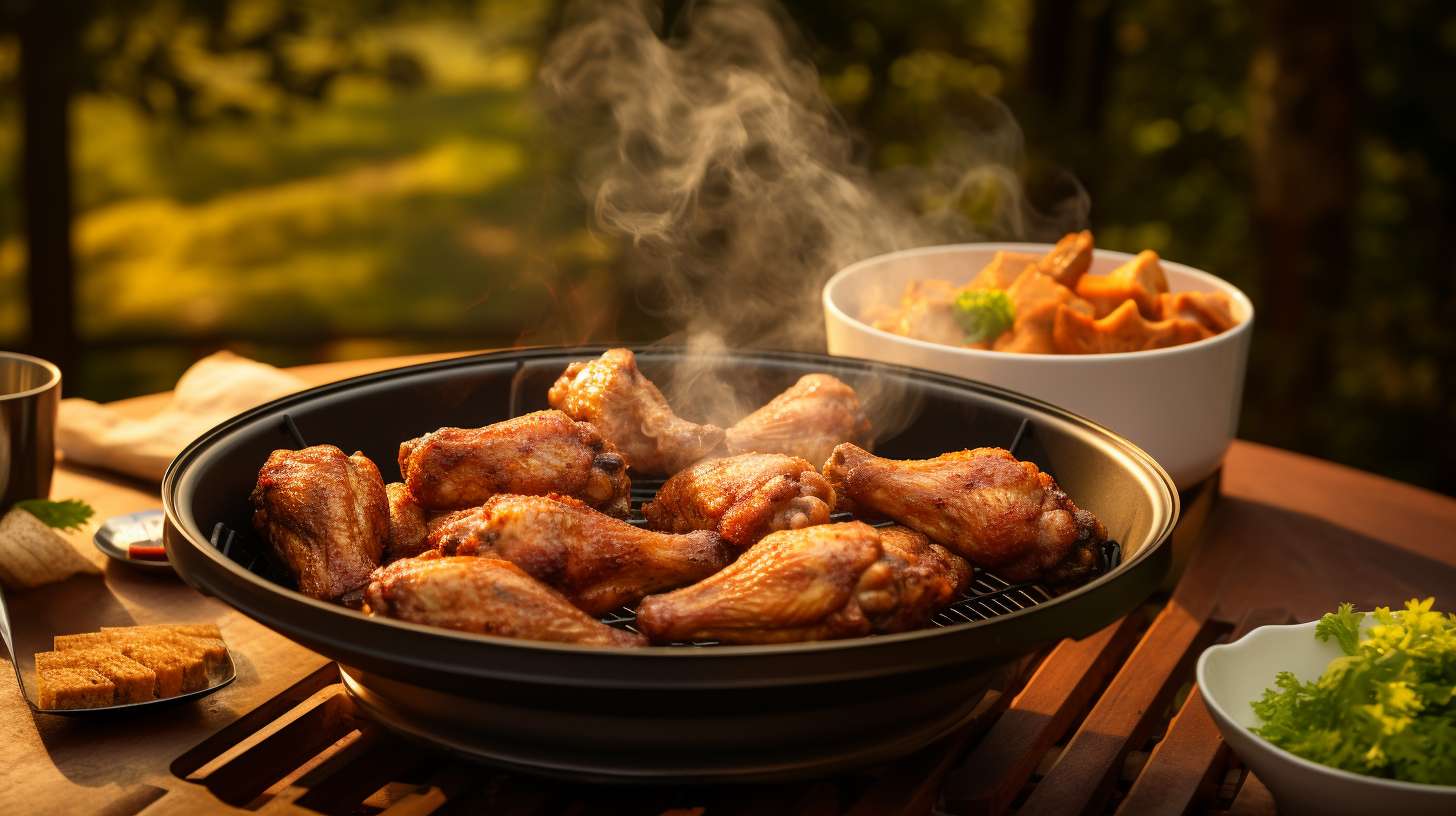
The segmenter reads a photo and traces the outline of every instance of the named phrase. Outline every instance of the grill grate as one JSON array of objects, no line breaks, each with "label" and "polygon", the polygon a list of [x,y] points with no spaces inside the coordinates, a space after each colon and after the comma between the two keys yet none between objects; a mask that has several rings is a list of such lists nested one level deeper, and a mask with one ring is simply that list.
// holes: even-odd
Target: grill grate
[{"label": "grill grate", "polygon": [[[1011,583],[992,573],[976,568],[970,584],[960,598],[931,618],[932,626],[943,627],[979,622],[1036,606],[1054,597],[1054,592],[1037,583]],[[210,541],[213,547],[230,559],[266,579],[286,583],[285,573],[265,549],[251,539],[220,522],[214,525]],[[641,508],[655,496],[665,480],[658,478],[636,478],[631,485],[631,513],[627,521],[637,526],[646,526]],[[623,607],[600,617],[602,623],[636,633],[636,609]],[[1122,555],[1120,543],[1110,540],[1102,544],[1097,573],[1104,573],[1120,563]],[[283,433],[299,448],[308,446],[292,415],[282,416]],[[1029,419],[1022,419],[1007,449],[1013,453],[1034,429]],[[671,644],[675,646],[705,647],[718,645],[716,640]],[[852,521],[855,517],[846,511],[831,515],[832,522]],[[518,400],[513,386],[512,415],[516,413]],[[878,528],[890,525],[893,521],[877,521],[872,524]]]}]

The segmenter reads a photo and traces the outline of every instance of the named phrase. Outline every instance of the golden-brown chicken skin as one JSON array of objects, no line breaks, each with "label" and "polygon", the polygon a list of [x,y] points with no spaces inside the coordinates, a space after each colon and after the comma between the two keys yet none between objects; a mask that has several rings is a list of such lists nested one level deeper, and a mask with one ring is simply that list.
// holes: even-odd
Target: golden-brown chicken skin
[{"label": "golden-brown chicken skin", "polygon": [[643,507],[643,514],[651,529],[680,533],[696,530],[714,530],[741,552],[771,532],[827,523],[835,505],[834,491],[814,466],[802,458],[774,453],[752,453],[706,460],[674,475],[663,484],[652,501]]},{"label": "golden-brown chicken skin", "polygon": [[[878,532],[860,521],[774,532],[750,548],[725,569],[693,585],[668,593],[646,597],[638,607],[637,627],[654,642],[707,641],[740,644],[796,642],[854,637],[869,634],[873,626],[860,606],[858,595],[863,575],[881,559],[882,549]],[[877,579],[893,580],[884,569]],[[883,591],[877,584],[868,591]]]},{"label": "golden-brown chicken skin", "polygon": [[908,631],[923,627],[936,612],[954,602],[964,590],[972,575],[972,567],[965,559],[930,541],[924,534],[896,525],[879,529],[883,553],[880,562],[889,568],[891,577],[878,592],[867,591],[863,586],[858,596],[861,607],[870,619],[874,632],[881,633]]},{"label": "golden-brown chicken skin", "polygon": [[803,376],[791,387],[729,428],[726,434],[726,445],[730,453],[780,453],[803,458],[813,462],[823,462],[837,445],[846,441],[867,446],[871,431],[870,423],[853,388],[829,374],[813,373]]},{"label": "golden-brown chicken skin", "polygon": [[478,506],[497,493],[544,495],[550,492],[575,497],[608,514],[623,517],[629,512],[630,483],[622,456],[592,425],[574,420],[560,411],[547,409],[475,429],[445,428],[400,444],[399,467],[410,493],[421,506],[430,510],[452,510]]},{"label": "golden-brown chicken skin", "polygon": [[428,549],[428,526],[426,513],[403,483],[395,482],[385,485],[389,512],[390,537],[383,558],[385,563],[404,558],[416,556]]},{"label": "golden-brown chicken skin", "polygon": [[571,363],[548,392],[549,404],[576,419],[592,423],[622,454],[635,474],[671,474],[704,457],[722,444],[725,431],[714,425],[693,423],[677,416],[657,387],[639,371],[633,351],[615,347],[596,359]]},{"label": "golden-brown chicken skin", "polygon": [[1096,545],[1106,539],[1104,527],[1091,513],[1077,507],[1049,475],[998,447],[950,452],[929,460],[894,460],[877,457],[851,444],[837,447],[823,470],[842,502],[852,503],[856,512],[880,514],[920,532],[978,566],[993,571],[1006,580],[1059,583],[1084,577],[1096,564]]},{"label": "golden-brown chicken skin", "polygon": [[443,555],[475,555],[499,558],[515,563],[533,577],[555,589],[587,613],[600,614],[635,603],[645,595],[690,584],[721,569],[731,561],[736,552],[711,530],[677,534],[648,531],[598,512],[573,499],[562,497],[499,495],[478,509],[440,526],[432,540]]},{"label": "golden-brown chicken skin", "polygon": [[337,600],[362,587],[379,564],[390,535],[389,505],[382,479],[376,465],[359,451],[348,457],[337,446],[320,445],[297,450],[274,450],[262,468],[250,498],[254,507],[253,524],[297,583],[299,591],[318,599]]},{"label": "golden-brown chicken skin", "polygon": [[422,624],[512,638],[603,646],[641,646],[645,640],[637,634],[608,627],[575,607],[560,594],[537,581],[512,562],[493,558],[463,557],[434,557],[430,555],[400,560],[375,572],[364,595],[369,613]]}]

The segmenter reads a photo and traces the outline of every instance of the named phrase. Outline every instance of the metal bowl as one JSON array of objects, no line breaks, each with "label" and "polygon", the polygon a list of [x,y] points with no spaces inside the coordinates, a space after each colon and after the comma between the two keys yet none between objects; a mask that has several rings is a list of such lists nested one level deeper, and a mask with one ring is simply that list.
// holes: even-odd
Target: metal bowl
[{"label": "metal bowl", "polygon": [[[1103,427],[1044,403],[993,387],[906,367],[812,354],[757,352],[691,358],[694,375],[733,385],[747,405],[770,397],[807,372],[829,371],[862,391],[881,436],[876,450],[894,457],[928,457],[953,449],[990,445],[1008,447],[1052,474],[1079,505],[1095,512],[1122,546],[1120,561],[1086,584],[1054,596],[1037,587],[1009,587],[926,630],[840,641],[758,646],[596,648],[477,635],[373,617],[304,596],[278,577],[251,531],[248,496],[265,457],[276,448],[326,442],[369,455],[391,479],[399,442],[443,426],[478,426],[544,407],[547,387],[569,362],[598,356],[602,348],[550,348],[493,353],[403,368],[323,386],[266,404],[218,426],[189,445],[168,468],[162,486],[169,560],[187,582],[313,650],[340,661],[346,685],[366,710],[390,727],[487,762],[577,778],[654,781],[766,779],[825,773],[910,752],[962,725],[999,671],[1048,643],[1092,633],[1133,609],[1157,587],[1170,563],[1168,541],[1178,516],[1178,497],[1170,477],[1143,451]],[[658,383],[670,382],[689,358],[680,348],[637,349],[639,367]],[[628,614],[607,620],[629,626]]]}]

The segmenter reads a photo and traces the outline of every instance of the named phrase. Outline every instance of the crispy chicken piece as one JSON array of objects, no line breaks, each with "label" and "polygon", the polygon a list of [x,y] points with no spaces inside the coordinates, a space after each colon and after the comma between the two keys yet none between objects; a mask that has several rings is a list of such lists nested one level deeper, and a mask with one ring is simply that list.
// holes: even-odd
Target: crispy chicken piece
[{"label": "crispy chicken piece", "polygon": [[576,419],[592,423],[623,455],[634,472],[641,474],[671,474],[704,457],[723,443],[724,431],[715,425],[694,423],[677,417],[657,387],[639,371],[633,352],[624,348],[613,348],[594,360],[576,362],[569,365],[547,394],[550,404]]},{"label": "crispy chicken piece", "polygon": [[907,285],[898,307],[887,310],[872,322],[875,327],[885,331],[917,339],[949,345],[963,345],[966,333],[956,318],[953,305],[958,291],[955,285],[945,279],[911,280]]},{"label": "crispy chicken piece", "polygon": [[1160,316],[1159,295],[1170,290],[1157,253],[1151,250],[1144,251],[1106,275],[1084,275],[1077,282],[1075,288],[1077,294],[1092,304],[1095,317],[1106,317],[1128,300],[1132,300],[1143,317],[1156,320]]},{"label": "crispy chicken piece", "polygon": [[[638,627],[655,642],[715,640],[727,643],[777,643],[854,637],[868,634],[872,627],[859,602],[861,578],[880,560],[882,552],[878,531],[860,521],[781,531],[768,535],[723,570],[689,587],[645,598],[638,607]],[[877,570],[864,592],[884,592],[884,584],[893,580],[886,570]]]},{"label": "crispy chicken piece", "polygon": [[1037,261],[1036,269],[1063,286],[1071,288],[1076,286],[1079,280],[1089,271],[1093,257],[1093,235],[1088,229],[1083,231],[1064,235],[1048,253]]},{"label": "crispy chicken piece", "polygon": [[498,495],[477,510],[453,520],[439,529],[433,540],[443,555],[476,555],[503,559],[518,565],[531,576],[565,595],[572,603],[590,614],[600,614],[635,603],[647,594],[683,586],[708,576],[727,565],[736,553],[713,531],[699,531],[678,535],[645,530],[604,515],[569,497]]},{"label": "crispy chicken piece", "polygon": [[867,445],[871,430],[870,423],[853,388],[828,373],[805,374],[792,386],[727,430],[726,442],[729,453],[780,453],[803,458],[813,462],[823,461],[838,443],[849,442]]},{"label": "crispy chicken piece", "polygon": [[427,539],[428,535],[427,518],[425,512],[403,483],[396,482],[385,485],[389,511],[390,538],[385,548],[383,560],[387,562],[418,555],[428,549]]},{"label": "crispy chicken piece", "polygon": [[1014,321],[1011,330],[1001,334],[992,345],[996,351],[1049,354],[1057,352],[1054,341],[1054,323],[1058,308],[1062,304],[1079,313],[1091,315],[1093,310],[1091,304],[1080,298],[1072,291],[1034,266],[1028,266],[1006,291],[1013,305]]},{"label": "crispy chicken piece", "polygon": [[1212,332],[1196,321],[1177,317],[1166,320],[1148,320],[1141,316],[1134,301],[1128,300],[1106,317],[1095,319],[1059,306],[1053,325],[1053,340],[1057,351],[1064,354],[1084,354],[1140,351],[1182,345],[1212,336]]},{"label": "crispy chicken piece", "polygon": [[885,633],[907,631],[923,627],[934,613],[955,601],[970,580],[972,568],[965,559],[930,541],[924,534],[896,525],[879,529],[883,552],[880,563],[888,565],[893,577],[887,588],[878,592],[860,591],[859,604],[870,618],[874,632]]},{"label": "crispy chicken piece", "polygon": [[665,482],[652,501],[643,507],[643,514],[652,529],[680,533],[696,530],[714,530],[741,552],[771,532],[827,523],[835,503],[834,491],[814,466],[804,459],[777,453],[748,453],[735,456],[706,460],[676,474]]},{"label": "crispy chicken piece", "polygon": [[1043,258],[1031,253],[1003,251],[995,252],[989,263],[978,272],[976,276],[969,281],[964,288],[969,290],[990,289],[1006,289],[1028,267],[1034,268]]},{"label": "crispy chicken piece", "polygon": [[877,457],[852,444],[838,446],[823,470],[840,499],[850,501],[858,511],[880,514],[920,532],[978,566],[995,572],[1008,581],[1066,582],[1086,575],[1096,564],[1096,546],[1106,539],[1104,527],[1091,513],[1077,507],[1049,475],[1000,448],[982,448],[947,453],[929,460],[894,460]]},{"label": "crispy chicken piece", "polygon": [[644,646],[643,637],[630,632],[614,629],[588,616],[555,591],[533,579],[517,565],[495,558],[459,557],[433,557],[429,554],[422,557],[400,560],[375,572],[365,594],[368,613],[418,623],[505,637],[604,646]]},{"label": "crispy chicken piece", "polygon": [[349,457],[333,445],[318,445],[299,450],[274,450],[260,471],[251,499],[254,509],[253,524],[297,582],[300,591],[317,599],[336,600],[363,586],[379,563],[390,534],[389,506],[382,479],[376,465],[359,451]]},{"label": "crispy chicken piece", "polygon": [[1232,302],[1228,295],[1222,292],[1179,292],[1175,293],[1164,293],[1159,296],[1159,314],[1163,320],[1178,318],[1194,321],[1215,334],[1225,331],[1237,324],[1232,311]]},{"label": "crispy chicken piece", "polygon": [[576,497],[610,515],[626,517],[630,505],[630,483],[623,458],[592,424],[577,421],[557,410],[535,412],[476,429],[445,428],[400,444],[399,467],[410,493],[423,508],[434,510],[449,510],[480,506],[493,495],[505,493],[536,495],[555,493]]}]

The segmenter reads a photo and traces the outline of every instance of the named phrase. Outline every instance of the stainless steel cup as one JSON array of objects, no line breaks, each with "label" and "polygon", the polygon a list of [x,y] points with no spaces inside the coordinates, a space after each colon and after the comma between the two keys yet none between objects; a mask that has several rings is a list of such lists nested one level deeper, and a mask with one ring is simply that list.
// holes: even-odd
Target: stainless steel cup
[{"label": "stainless steel cup", "polygon": [[0,352],[0,513],[17,500],[49,497],[55,458],[55,432],[61,389],[61,371],[57,366],[39,358],[13,352]]}]

